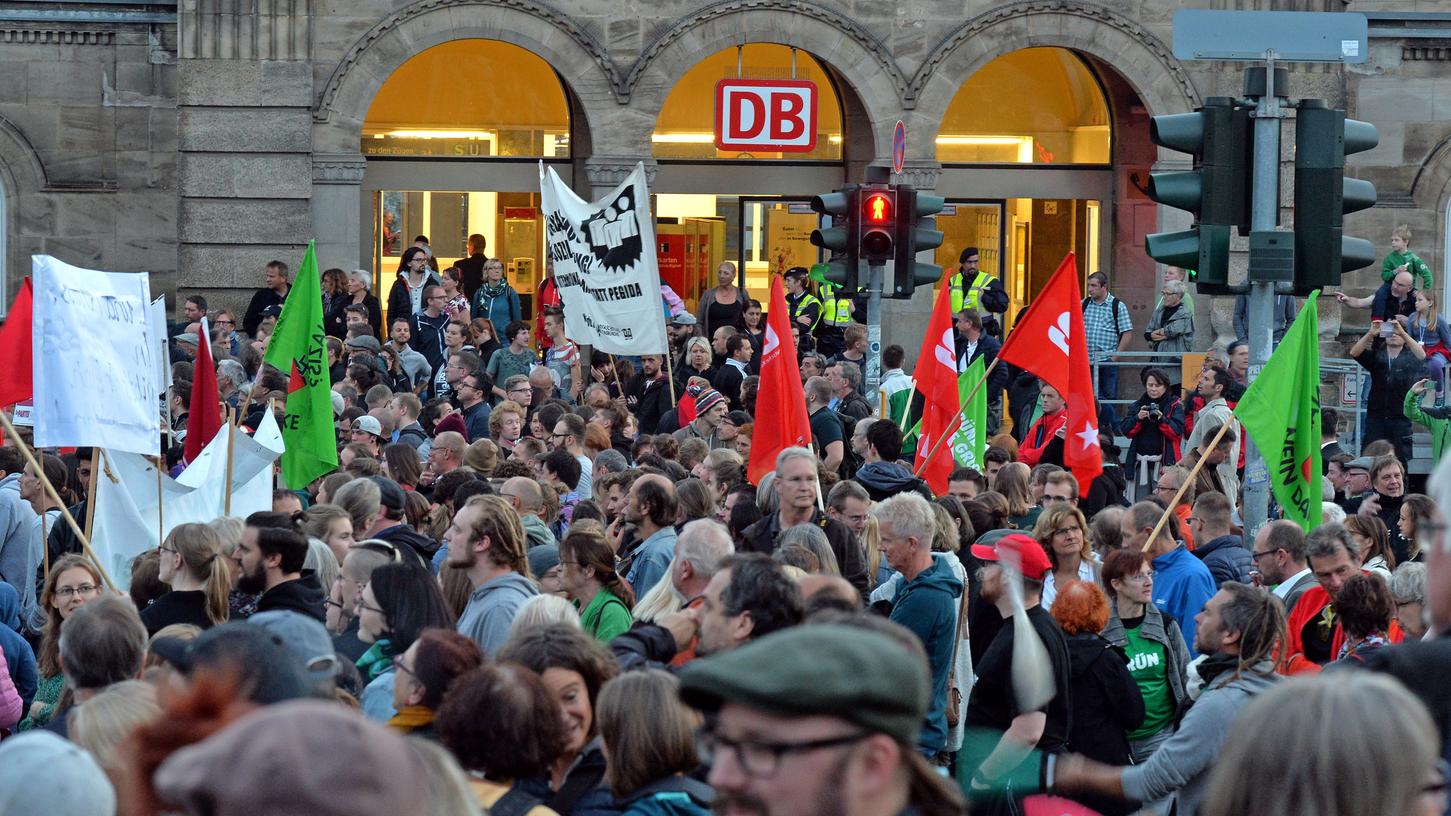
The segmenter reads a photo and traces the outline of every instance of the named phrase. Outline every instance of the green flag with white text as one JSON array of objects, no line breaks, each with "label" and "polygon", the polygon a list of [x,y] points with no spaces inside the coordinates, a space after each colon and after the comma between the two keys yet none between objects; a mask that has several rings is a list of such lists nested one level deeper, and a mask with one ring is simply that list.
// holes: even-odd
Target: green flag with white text
[{"label": "green flag with white text", "polygon": [[1308,531],[1320,525],[1322,508],[1320,443],[1321,437],[1319,390],[1320,368],[1316,293],[1312,293],[1270,358],[1241,398],[1234,413],[1262,454],[1267,466],[1271,490],[1283,510],[1284,518],[1294,521]]},{"label": "green flag with white text", "polygon": [[302,489],[318,477],[336,469],[338,462],[327,359],[320,280],[313,244],[310,240],[305,256],[283,306],[264,358],[265,362],[290,374],[282,433],[285,446],[281,461],[283,479],[291,490]]},{"label": "green flag with white text", "polygon": [[982,471],[986,446],[987,402],[985,388],[978,388],[969,403],[967,396],[984,379],[985,369],[982,357],[977,357],[959,377],[959,396],[962,413],[961,423],[951,443],[955,462],[959,467],[969,467]]}]

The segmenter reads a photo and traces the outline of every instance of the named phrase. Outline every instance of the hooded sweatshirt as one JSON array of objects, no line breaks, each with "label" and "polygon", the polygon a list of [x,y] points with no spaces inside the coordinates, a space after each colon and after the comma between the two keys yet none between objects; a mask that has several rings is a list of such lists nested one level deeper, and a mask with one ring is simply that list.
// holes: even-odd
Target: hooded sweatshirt
[{"label": "hooded sweatshirt", "polygon": [[951,564],[942,559],[933,559],[931,566],[903,584],[896,596],[890,619],[914,632],[923,643],[929,659],[933,693],[918,745],[919,752],[930,757],[942,750],[947,739],[946,702],[958,613],[957,599],[963,592],[963,583],[954,573]]},{"label": "hooded sweatshirt", "polygon": [[1194,816],[1205,800],[1211,768],[1237,716],[1254,696],[1269,689],[1278,678],[1270,661],[1264,661],[1240,673],[1225,671],[1212,679],[1185,715],[1176,731],[1145,763],[1125,768],[1121,777],[1126,798],[1143,802],[1153,802],[1173,795],[1179,816]]},{"label": "hooded sweatshirt", "polygon": [[0,649],[4,655],[8,672],[22,701],[24,710],[28,711],[37,690],[39,680],[36,659],[31,646],[19,633],[20,626],[18,593],[8,584],[0,581]]},{"label": "hooded sweatshirt", "polygon": [[278,584],[265,592],[257,602],[256,613],[271,610],[286,610],[298,612],[325,624],[325,601],[327,596],[313,570],[303,570],[300,578]]},{"label": "hooded sweatshirt", "polygon": [[531,597],[539,594],[536,585],[526,577],[516,572],[509,572],[488,581],[474,590],[466,607],[457,624],[458,631],[474,640],[487,655],[492,657],[503,644],[520,606]]},{"label": "hooded sweatshirt", "polygon": [[21,498],[19,489],[20,473],[11,473],[0,479],[0,579],[12,586],[24,597],[28,585],[32,592],[38,557],[40,553],[38,542],[32,542],[35,524],[35,513],[28,502]]},{"label": "hooded sweatshirt", "polygon": [[921,492],[926,483],[916,477],[906,468],[896,462],[876,461],[867,463],[857,470],[854,479],[864,487],[873,501],[881,501],[893,495],[909,491]]},{"label": "hooded sweatshirt", "polygon": [[409,524],[403,523],[377,532],[373,537],[401,547],[405,546],[417,553],[424,563],[428,563],[432,557],[439,549],[439,542],[419,532]]}]

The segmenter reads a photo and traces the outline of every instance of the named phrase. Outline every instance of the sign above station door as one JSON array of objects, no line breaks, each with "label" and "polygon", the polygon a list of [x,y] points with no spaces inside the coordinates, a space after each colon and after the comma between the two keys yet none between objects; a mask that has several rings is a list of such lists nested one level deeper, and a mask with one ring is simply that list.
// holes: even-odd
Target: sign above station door
[{"label": "sign above station door", "polygon": [[814,82],[802,80],[724,79],[716,84],[715,101],[715,145],[719,150],[746,152],[811,152],[816,148],[817,128],[818,90]]}]

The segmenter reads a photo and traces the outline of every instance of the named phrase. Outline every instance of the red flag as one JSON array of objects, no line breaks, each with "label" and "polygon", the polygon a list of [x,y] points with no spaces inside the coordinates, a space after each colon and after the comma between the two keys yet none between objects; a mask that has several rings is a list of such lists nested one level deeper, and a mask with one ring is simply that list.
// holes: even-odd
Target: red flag
[{"label": "red flag", "polygon": [[0,408],[31,399],[33,394],[32,313],[32,295],[31,280],[27,277],[23,281],[0,330]]},{"label": "red flag", "polygon": [[[923,477],[935,494],[942,495],[947,492],[948,478],[955,466],[951,444],[938,444],[940,437],[954,433],[958,423],[953,421],[960,407],[953,318],[950,302],[951,286],[945,282],[939,288],[935,304],[917,359],[914,375],[918,389],[924,399],[914,472]],[[932,459],[927,461],[930,452]]]},{"label": "red flag", "polygon": [[1070,252],[1015,326],[997,357],[1034,374],[1058,391],[1067,404],[1067,428],[1064,439],[1064,464],[1079,479],[1080,495],[1087,495],[1090,483],[1103,471],[1096,403],[1084,329],[1079,278],[1074,254]]},{"label": "red flag", "polygon": [[1025,798],[1022,803],[1025,816],[1101,816],[1098,812],[1070,800],[1055,796],[1037,794]]},{"label": "red flag", "polygon": [[190,401],[184,452],[184,461],[193,462],[220,429],[222,424],[215,368],[212,357],[206,322],[205,317],[197,328],[199,339]]},{"label": "red flag", "polygon": [[781,278],[773,275],[762,352],[754,428],[748,472],[748,479],[757,485],[765,474],[774,470],[777,455],[786,448],[796,446],[809,446],[812,439],[803,388]]}]

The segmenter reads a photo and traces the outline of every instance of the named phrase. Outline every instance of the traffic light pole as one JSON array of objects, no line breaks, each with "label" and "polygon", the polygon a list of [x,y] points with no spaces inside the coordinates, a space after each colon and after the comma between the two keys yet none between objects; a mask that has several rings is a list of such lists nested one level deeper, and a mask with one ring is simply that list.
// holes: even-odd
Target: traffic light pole
[{"label": "traffic light pole", "polygon": [[871,263],[869,267],[867,290],[867,332],[868,346],[865,370],[865,394],[876,395],[880,386],[881,372],[881,308],[882,292],[885,276],[885,265],[881,263]]},{"label": "traffic light pole", "polygon": [[[1266,52],[1265,89],[1256,106],[1254,126],[1254,162],[1251,221],[1252,231],[1272,231],[1276,229],[1279,191],[1281,110],[1280,97],[1285,91],[1275,87],[1275,64],[1274,51]],[[1275,281],[1257,280],[1250,279],[1248,322],[1250,357],[1249,381],[1254,380],[1271,355],[1275,296]],[[1241,509],[1246,541],[1252,541],[1255,532],[1268,521],[1270,492],[1267,466],[1264,456],[1252,440],[1247,440],[1243,507]]]}]

